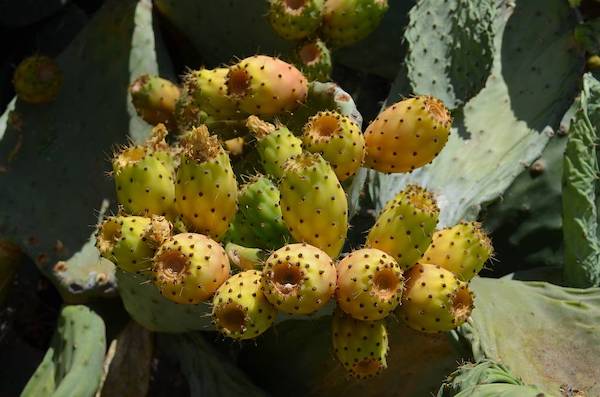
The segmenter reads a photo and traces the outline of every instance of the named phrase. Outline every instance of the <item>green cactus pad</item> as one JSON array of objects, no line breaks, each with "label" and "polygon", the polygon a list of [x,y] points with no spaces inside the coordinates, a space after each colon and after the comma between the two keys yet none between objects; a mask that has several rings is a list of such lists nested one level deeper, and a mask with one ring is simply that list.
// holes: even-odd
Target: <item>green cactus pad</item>
[{"label": "green cactus pad", "polygon": [[61,310],[57,329],[54,335],[49,348],[40,365],[24,388],[21,396],[26,397],[49,396],[59,397],[78,396],[93,396],[98,388],[102,375],[106,346],[105,327],[102,318],[85,306],[66,306]]},{"label": "green cactus pad", "polygon": [[278,35],[287,40],[296,40],[304,38],[315,32],[320,26],[322,19],[324,0],[270,0],[270,6],[268,18],[272,27]]},{"label": "green cactus pad", "polygon": [[337,281],[336,298],[340,309],[354,318],[364,321],[370,321],[383,319],[400,304],[404,284],[404,280],[400,266],[391,256],[380,250],[369,248],[364,248],[352,252],[337,263]]},{"label": "green cactus pad", "polygon": [[387,356],[389,349],[388,334],[384,321],[359,321],[347,315],[340,310],[336,310],[333,316],[332,323],[332,340],[335,353],[338,359],[349,373],[354,377],[361,379],[373,377],[383,370],[387,368]]},{"label": "green cactus pad", "polygon": [[359,126],[348,117],[342,115],[336,112],[328,111],[323,111],[318,113],[309,119],[303,130],[303,139],[304,147],[309,151],[313,153],[320,153],[325,160],[329,162],[340,182],[344,181],[355,174],[362,164],[365,154],[365,140]]},{"label": "green cactus pad", "polygon": [[308,243],[321,249],[333,258],[337,257],[341,251],[345,242],[348,229],[348,205],[346,196],[331,166],[318,154],[303,153],[287,161],[284,168],[284,174],[280,182],[279,187],[281,194],[280,204],[284,221],[291,235],[296,241]]},{"label": "green cactus pad", "polygon": [[261,272],[256,270],[246,270],[231,277],[217,290],[213,299],[213,310],[212,315],[216,328],[227,337],[241,340],[254,338],[263,333],[271,326],[277,316],[277,311],[266,298],[262,291]]},{"label": "green cactus pad", "polygon": [[291,314],[309,314],[315,312],[326,305],[335,292],[336,278],[336,270],[332,260],[326,253],[316,247],[302,243],[287,245],[273,252],[264,265],[262,283],[266,298],[280,311]]}]

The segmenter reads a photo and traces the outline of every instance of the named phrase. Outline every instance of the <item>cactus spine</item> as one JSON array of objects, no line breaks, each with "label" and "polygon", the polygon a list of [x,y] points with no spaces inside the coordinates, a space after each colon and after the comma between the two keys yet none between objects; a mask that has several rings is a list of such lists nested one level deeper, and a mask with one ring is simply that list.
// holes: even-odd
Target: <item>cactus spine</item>
[{"label": "cactus spine", "polygon": [[430,96],[419,96],[398,102],[381,112],[365,131],[365,137],[367,150],[366,165],[378,171],[396,173],[412,171],[432,161],[440,152],[447,142],[450,131],[452,120],[448,110],[441,101]]},{"label": "cactus spine", "polygon": [[289,160],[285,165],[285,171],[280,183],[281,198],[280,203],[284,221],[290,233],[295,240],[311,244],[321,249],[333,258],[338,257],[346,238],[348,227],[348,205],[346,196],[331,166],[318,154],[303,153]]},{"label": "cactus spine", "polygon": [[277,311],[265,297],[262,291],[261,278],[262,272],[255,270],[246,270],[231,277],[218,289],[213,299],[213,306],[212,315],[215,325],[220,332],[231,338],[240,340],[254,338],[266,331],[272,324],[275,319]]},{"label": "cactus spine", "polygon": [[177,303],[188,304],[195,304],[209,299],[230,275],[230,266],[228,257],[223,248],[215,241],[204,235],[192,233],[182,233],[171,237],[160,246],[153,259],[154,265],[152,270],[154,283],[164,297]]},{"label": "cactus spine", "polygon": [[216,137],[210,135],[206,126],[202,125],[186,133],[181,139],[182,153],[181,163],[177,171],[175,191],[176,201],[176,207],[186,226],[192,231],[202,233],[216,239],[221,238],[227,230],[236,212],[237,198],[237,183],[227,154],[219,143]]},{"label": "cactus spine", "polygon": [[309,314],[316,311],[327,303],[335,292],[336,278],[336,270],[332,260],[326,253],[316,247],[303,243],[287,245],[272,253],[265,263],[263,270],[263,284],[265,296],[278,310],[292,314]]},{"label": "cactus spine", "polygon": [[386,357],[389,350],[387,331],[383,320],[375,321],[360,321],[355,319],[339,310],[335,310],[332,321],[332,340],[335,353],[338,359],[349,373],[354,377],[361,379],[369,378],[375,376],[387,367],[387,362]]},{"label": "cactus spine", "polygon": [[408,269],[417,262],[430,244],[438,220],[439,210],[432,194],[417,185],[409,185],[394,198],[387,203],[379,215],[375,224],[371,229],[367,237],[366,246],[379,249],[393,256],[399,264],[402,269]]},{"label": "cactus spine", "polygon": [[348,117],[342,115],[334,111],[321,111],[309,119],[308,123],[304,126],[303,139],[305,147],[308,151],[315,153],[319,153],[330,163],[334,170],[339,181],[343,181],[356,173],[363,161],[365,153],[365,141],[359,126]]}]

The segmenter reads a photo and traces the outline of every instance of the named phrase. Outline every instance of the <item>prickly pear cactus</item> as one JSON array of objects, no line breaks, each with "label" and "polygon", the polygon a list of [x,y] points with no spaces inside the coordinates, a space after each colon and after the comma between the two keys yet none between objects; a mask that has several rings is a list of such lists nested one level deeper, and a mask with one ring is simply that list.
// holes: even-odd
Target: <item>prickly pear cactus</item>
[{"label": "prickly pear cactus", "polygon": [[[15,237],[28,255],[35,259],[39,267],[69,296],[75,290],[81,298],[101,294],[114,289],[90,280],[91,275],[105,273],[97,251],[93,246],[90,252],[81,249],[90,239],[97,212],[109,203],[115,203],[111,179],[99,177],[108,171],[105,157],[116,143],[126,143],[127,137],[124,132],[129,130],[132,138],[139,141],[148,135],[150,127],[138,118],[127,96],[127,87],[134,78],[143,73],[157,74],[162,42],[156,40],[152,28],[151,3],[147,0],[112,0],[106,2],[80,34],[56,59],[64,77],[61,93],[51,104],[34,107],[20,101],[13,102],[0,121],[0,159],[4,172],[0,172],[0,185],[12,187],[0,196],[0,230],[2,234]],[[169,65],[161,58],[161,65],[166,67],[160,74],[169,75]],[[68,267],[54,265],[62,260]],[[88,179],[94,175],[94,184]]]},{"label": "prickly pear cactus", "polygon": [[[376,208],[382,208],[407,182],[420,184],[435,192],[440,208],[440,227],[451,226],[463,219],[473,219],[479,212],[482,205],[498,197],[523,169],[539,156],[548,140],[549,128],[558,124],[563,113],[571,104],[583,58],[571,45],[571,30],[574,23],[569,6],[558,0],[542,4],[534,2],[507,3],[498,10],[494,26],[494,59],[491,73],[483,89],[462,107],[462,115],[457,115],[452,133],[446,147],[433,163],[405,176],[370,173],[370,193],[376,199]],[[406,77],[400,73],[387,102],[391,102],[407,92],[405,87]],[[523,55],[523,36],[540,44]],[[432,29],[430,34],[421,34],[421,42],[440,40],[437,32]],[[427,93],[428,89],[411,80],[414,91]],[[443,75],[428,73],[431,79],[441,79]],[[455,40],[453,48],[459,47],[463,42],[460,38]]]},{"label": "prickly pear cactus", "polygon": [[21,395],[22,397],[49,396],[60,397],[75,396],[90,397],[94,396],[102,375],[104,358],[106,348],[105,327],[102,318],[85,306],[67,306],[62,309],[58,322],[58,327],[55,333],[50,346],[40,365],[27,384]]}]

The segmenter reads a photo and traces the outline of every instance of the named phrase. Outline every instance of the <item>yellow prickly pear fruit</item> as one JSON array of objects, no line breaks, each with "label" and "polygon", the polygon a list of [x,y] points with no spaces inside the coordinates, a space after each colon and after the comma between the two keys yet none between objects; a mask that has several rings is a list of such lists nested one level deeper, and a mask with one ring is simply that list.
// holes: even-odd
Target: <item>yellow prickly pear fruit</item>
[{"label": "yellow prickly pear fruit", "polygon": [[182,233],[171,237],[160,246],[153,259],[153,282],[163,296],[168,299],[177,303],[188,304],[195,304],[208,300],[230,275],[230,264],[226,253],[220,244],[204,235],[192,233]]},{"label": "yellow prickly pear fruit", "polygon": [[432,161],[440,152],[447,142],[451,127],[452,119],[448,110],[440,100],[430,96],[419,96],[398,102],[381,112],[365,131],[365,136],[367,152],[365,162],[368,167],[383,172],[395,173],[410,172]]},{"label": "yellow prickly pear fruit", "polygon": [[332,260],[326,253],[319,249],[310,245],[302,243],[303,244],[289,244],[273,252],[264,264],[263,273],[263,285],[265,296],[278,310],[291,314],[309,314],[315,312],[326,304],[334,294],[336,283],[336,270]]},{"label": "yellow prickly pear fruit", "polygon": [[209,116],[219,119],[228,119],[241,117],[241,113],[238,109],[235,101],[227,95],[227,87],[226,83],[229,70],[228,68],[217,68],[213,69],[202,69],[190,72],[185,77],[185,81],[184,86],[193,99],[195,105]]},{"label": "yellow prickly pear fruit", "polygon": [[356,319],[366,321],[383,319],[400,304],[403,287],[403,278],[401,268],[392,257],[379,249],[366,248],[352,252],[337,264],[337,285],[336,296],[339,308]]},{"label": "yellow prickly pear fruit", "polygon": [[379,249],[393,256],[402,269],[408,269],[416,263],[431,243],[435,227],[438,221],[439,209],[432,194],[417,185],[409,185],[385,205],[377,219],[375,225],[370,229],[365,246]]},{"label": "yellow prickly pear fruit", "polygon": [[493,248],[489,238],[478,222],[462,222],[454,226],[435,232],[432,242],[420,261],[423,263],[433,263],[452,272],[462,281],[469,281],[482,269],[486,261],[490,258],[493,253]]},{"label": "yellow prickly pear fruit", "polygon": [[147,74],[139,77],[130,84],[129,91],[131,95],[132,101],[137,113],[143,120],[152,125],[163,123],[171,128],[175,126],[175,121],[174,117],[176,104],[180,96],[180,92],[179,87],[170,81],[157,76],[152,76]]},{"label": "yellow prickly pear fruit", "polygon": [[276,317],[277,311],[275,307],[271,305],[262,292],[261,278],[262,272],[255,270],[246,270],[231,277],[220,286],[213,298],[213,306],[212,315],[214,323],[217,329],[226,336],[235,339],[241,340],[254,338],[266,331],[273,323]]},{"label": "yellow prickly pear fruit", "polygon": [[180,143],[182,152],[181,163],[177,170],[175,187],[176,207],[185,225],[192,231],[205,234],[215,239],[220,239],[226,232],[236,212],[237,200],[237,182],[228,155],[219,143],[216,137],[210,135],[206,126],[202,125],[187,132],[182,138]]},{"label": "yellow prickly pear fruit", "polygon": [[365,143],[364,138],[359,126],[348,117],[342,115],[334,111],[321,111],[309,119],[308,123],[304,126],[303,137],[303,141],[306,149],[311,152],[321,154],[325,160],[329,162],[333,168],[339,181],[343,181],[356,173],[362,164],[365,153]]},{"label": "yellow prickly pear fruit", "polygon": [[473,308],[473,295],[467,284],[457,279],[453,273],[437,265],[427,264],[416,264],[406,274],[406,287],[399,310],[400,315],[410,327],[419,331],[430,333],[448,331],[460,326],[470,315]]},{"label": "yellow prickly pear fruit", "polygon": [[373,321],[360,321],[355,319],[338,309],[334,313],[332,320],[332,340],[335,353],[338,359],[349,373],[354,377],[361,379],[365,379],[375,376],[387,367],[387,362],[386,357],[389,350],[387,330],[383,320]]}]

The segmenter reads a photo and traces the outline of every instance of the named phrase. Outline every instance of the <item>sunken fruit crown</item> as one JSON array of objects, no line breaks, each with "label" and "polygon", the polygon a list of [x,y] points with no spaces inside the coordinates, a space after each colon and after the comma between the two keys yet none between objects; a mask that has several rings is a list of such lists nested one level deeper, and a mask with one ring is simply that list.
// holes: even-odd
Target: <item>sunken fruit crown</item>
[{"label": "sunken fruit crown", "polygon": [[363,379],[373,377],[387,367],[387,362],[386,357],[389,350],[387,331],[383,320],[375,321],[359,321],[338,309],[334,313],[332,320],[332,340],[334,349],[336,356],[350,375],[356,378]]},{"label": "sunken fruit crown", "polygon": [[172,225],[163,217],[154,215],[150,218],[135,216],[114,216],[106,219],[99,225],[96,237],[96,246],[99,250],[101,255],[112,262],[121,269],[128,272],[141,272],[152,269],[151,261],[159,245],[171,235]]},{"label": "sunken fruit crown", "polygon": [[303,41],[296,49],[294,56],[296,66],[297,66],[310,81],[316,81],[325,82],[329,81],[332,69],[332,62],[330,52],[325,43],[318,38]]},{"label": "sunken fruit crown", "polygon": [[439,216],[439,209],[432,194],[423,188],[416,185],[409,185],[385,205],[377,219],[375,225],[370,229],[365,246],[379,249],[393,256],[402,269],[408,269],[417,262],[430,244]]},{"label": "sunken fruit crown", "polygon": [[164,297],[177,303],[188,304],[196,304],[209,299],[230,275],[230,266],[228,257],[221,245],[215,241],[204,235],[192,233],[181,233],[170,238],[160,246],[153,259],[153,282]]},{"label": "sunken fruit crown", "polygon": [[228,156],[219,143],[216,136],[211,136],[206,126],[202,125],[187,132],[181,139],[182,156],[181,163],[177,171],[175,188],[176,208],[186,226],[192,231],[208,235],[212,238],[219,239],[225,234],[235,214],[237,206],[237,182]]},{"label": "sunken fruit crown", "polygon": [[409,326],[419,331],[432,333],[452,330],[464,323],[471,313],[473,306],[473,295],[466,283],[460,281],[451,272],[436,265],[428,264],[416,264],[406,274],[406,288],[399,311],[400,315]]},{"label": "sunken fruit crown", "polygon": [[213,299],[212,317],[215,325],[220,332],[231,338],[240,340],[254,338],[266,331],[272,324],[276,316],[277,310],[271,305],[262,292],[261,277],[261,272],[256,270],[246,270],[235,275],[225,281],[217,291]]},{"label": "sunken fruit crown", "polygon": [[430,96],[420,96],[399,101],[381,112],[365,131],[366,149],[367,147],[366,166],[381,172],[400,173],[412,171],[429,163],[438,155],[447,142],[452,123],[452,119],[448,110],[440,100]]},{"label": "sunken fruit crown", "polygon": [[325,160],[329,162],[333,169],[339,181],[343,181],[356,173],[363,161],[365,153],[365,145],[364,138],[359,126],[348,117],[342,115],[334,111],[321,111],[309,119],[303,130],[303,141],[306,149],[311,152],[321,154]]},{"label": "sunken fruit crown", "polygon": [[273,252],[264,264],[262,280],[265,296],[278,310],[291,314],[309,314],[315,312],[326,304],[334,294],[336,283],[336,270],[332,260],[325,252],[313,246],[303,243],[301,244],[289,244]]},{"label": "sunken fruit crown", "polygon": [[142,145],[131,145],[124,148],[115,154],[112,163],[113,172],[117,193],[117,197],[125,212],[135,215],[146,216],[159,215],[171,218],[174,213],[174,200],[175,196],[174,171],[176,163],[173,153],[165,141],[167,131],[164,125],[160,124],[153,128],[152,136]]},{"label": "sunken fruit crown", "polygon": [[383,319],[399,305],[403,288],[403,279],[402,272],[399,266],[391,256],[380,250],[370,248],[366,248],[352,252],[337,264],[337,285],[336,296],[339,308],[356,319],[367,321]]}]

